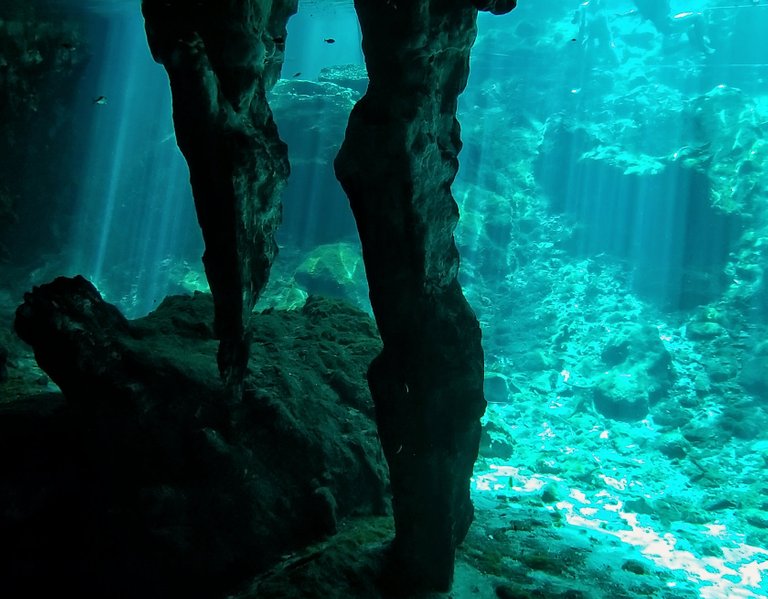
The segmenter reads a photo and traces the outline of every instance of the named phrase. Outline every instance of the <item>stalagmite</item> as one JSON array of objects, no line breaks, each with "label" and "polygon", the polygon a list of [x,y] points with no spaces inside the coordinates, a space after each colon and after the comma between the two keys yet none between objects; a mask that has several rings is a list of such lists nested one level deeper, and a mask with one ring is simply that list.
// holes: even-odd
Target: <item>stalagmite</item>
[{"label": "stalagmite", "polygon": [[220,373],[237,395],[248,358],[247,323],[254,304],[265,284],[278,249],[273,236],[281,218],[280,194],[289,174],[287,148],[279,137],[265,94],[276,81],[283,61],[287,20],[297,9],[297,0],[142,0],[148,40],[154,59],[166,67],[173,96],[173,113],[177,142],[187,161],[199,221],[205,243],[204,265],[215,303],[215,325],[220,344],[218,358]]},{"label": "stalagmite", "polygon": [[363,35],[363,45],[370,81],[368,91],[353,109],[342,148],[335,162],[336,174],[349,198],[361,238],[373,309],[385,347],[367,373],[377,413],[378,428],[391,473],[396,531],[385,578],[404,589],[447,590],[452,582],[456,546],[465,536],[474,514],[469,495],[469,481],[478,450],[481,416],[485,408],[483,393],[483,354],[478,323],[457,282],[459,257],[452,237],[459,213],[450,189],[458,168],[460,129],[456,118],[457,98],[467,83],[470,50],[476,35],[477,8],[499,13],[514,9],[514,2],[470,0],[355,0]]}]

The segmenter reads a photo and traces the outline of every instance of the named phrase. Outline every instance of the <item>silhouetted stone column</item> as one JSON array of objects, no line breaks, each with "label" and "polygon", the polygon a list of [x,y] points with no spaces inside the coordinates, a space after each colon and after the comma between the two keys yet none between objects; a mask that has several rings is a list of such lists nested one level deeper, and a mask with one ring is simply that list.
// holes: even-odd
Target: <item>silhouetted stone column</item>
[{"label": "silhouetted stone column", "polygon": [[177,142],[187,161],[199,221],[206,247],[203,261],[215,304],[215,325],[220,344],[217,362],[227,384],[237,393],[248,360],[247,323],[254,304],[265,284],[278,249],[273,237],[281,219],[280,194],[289,174],[287,148],[279,137],[265,94],[276,81],[283,61],[287,19],[296,12],[297,0],[142,0],[148,40],[154,58],[167,69],[173,97],[173,113]]},{"label": "silhouetted stone column", "polygon": [[476,35],[476,3],[500,13],[503,3],[462,0],[356,0],[370,82],[368,91],[353,109],[343,145],[335,163],[337,176],[348,196],[360,231],[372,305],[385,348],[371,365],[368,376],[377,414],[379,431],[391,474],[396,535],[391,550],[387,581],[407,589],[447,590],[451,586],[456,546],[465,536],[473,516],[468,484],[478,452],[481,416],[486,408],[483,393],[483,356],[479,325],[456,280],[460,260],[452,237],[459,213],[450,189],[458,168],[460,129],[456,119],[457,97],[467,83],[470,50]]}]

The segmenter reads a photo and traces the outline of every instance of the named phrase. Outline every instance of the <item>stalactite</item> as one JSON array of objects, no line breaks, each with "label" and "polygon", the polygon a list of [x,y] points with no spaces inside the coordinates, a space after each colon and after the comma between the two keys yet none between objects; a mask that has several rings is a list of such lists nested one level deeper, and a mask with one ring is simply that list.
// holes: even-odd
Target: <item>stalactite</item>
[{"label": "stalactite", "polygon": [[[376,406],[378,428],[391,473],[396,534],[389,557],[390,582],[396,578],[403,589],[449,590],[452,580],[456,546],[465,536],[474,514],[468,486],[480,439],[480,418],[486,408],[483,393],[483,355],[479,325],[457,282],[459,259],[453,236],[459,213],[450,189],[458,168],[460,129],[456,118],[457,98],[467,83],[470,51],[476,35],[476,8],[467,0],[412,0],[400,2],[356,0],[370,82],[368,91],[353,109],[343,146],[335,162],[336,174],[348,196],[360,232],[373,309],[385,347],[369,368],[369,383]],[[501,11],[500,2],[481,2],[482,7]]]},{"label": "stalactite", "polygon": [[142,6],[149,44],[155,60],[165,66],[172,87],[175,136],[188,164],[196,208],[205,244],[204,265],[215,303],[215,329],[220,342],[218,357],[219,370],[237,397],[248,358],[247,322],[256,300],[265,285],[278,248],[274,236],[281,219],[280,195],[289,174],[287,148],[279,137],[265,94],[277,79],[283,60],[287,20],[297,9],[297,0],[143,0]]}]

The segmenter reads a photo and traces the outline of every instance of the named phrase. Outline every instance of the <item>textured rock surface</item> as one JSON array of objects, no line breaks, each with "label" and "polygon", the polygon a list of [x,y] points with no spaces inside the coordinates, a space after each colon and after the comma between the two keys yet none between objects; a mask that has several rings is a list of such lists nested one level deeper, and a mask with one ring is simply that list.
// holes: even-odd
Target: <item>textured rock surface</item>
[{"label": "textured rock surface", "polygon": [[363,45],[370,82],[366,94],[353,109],[344,143],[335,164],[338,177],[350,199],[362,243],[372,305],[385,347],[367,374],[376,407],[380,436],[391,471],[396,530],[390,565],[403,587],[446,591],[452,582],[455,547],[465,536],[473,515],[468,486],[479,443],[481,416],[486,405],[483,396],[483,359],[479,326],[457,282],[458,254],[452,238],[459,212],[449,189],[458,169],[457,154],[461,146],[456,112],[457,98],[467,82],[469,52],[476,36],[476,10],[465,0],[426,0],[395,4],[371,0],[355,1],[363,34]]},{"label": "textured rock surface", "polygon": [[297,268],[294,274],[295,280],[310,293],[334,298],[345,299],[361,307],[365,307],[367,303],[367,287],[364,266],[359,246],[349,243],[339,243],[319,246],[313,251],[309,253],[305,259]]},{"label": "textured rock surface", "polygon": [[237,392],[247,363],[248,344],[245,334],[248,317],[265,283],[278,248],[273,237],[281,218],[279,196],[289,172],[286,146],[279,138],[265,94],[276,81],[283,61],[287,20],[297,9],[297,0],[251,0],[223,2],[212,0],[190,3],[185,0],[144,0],[142,5],[150,47],[156,60],[166,66],[172,90],[176,139],[188,163],[197,212],[206,247],[203,259],[216,307],[215,330],[221,342],[218,357],[220,371]]},{"label": "textured rock surface", "polygon": [[[31,262],[29,247],[35,247],[37,253],[60,250],[62,223],[70,216],[73,191],[68,183],[74,163],[67,162],[67,156],[78,154],[81,149],[74,138],[83,125],[72,115],[77,111],[68,98],[77,87],[91,50],[85,40],[85,23],[57,15],[53,17],[38,9],[37,2],[4,2],[0,8],[0,157],[0,264],[12,260],[16,265]],[[4,284],[11,277],[3,271],[0,276]]]},{"label": "textured rock surface", "polygon": [[102,589],[107,596],[218,596],[224,587],[275,562],[282,554],[336,531],[337,520],[353,514],[386,514],[386,468],[373,421],[373,407],[364,380],[365,367],[380,347],[373,322],[364,314],[342,303],[311,298],[301,311],[271,311],[253,317],[253,345],[243,401],[230,408],[223,400],[225,390],[216,372],[212,328],[213,303],[209,294],[167,298],[151,316],[128,322],[82,278],[62,278],[33,290],[17,312],[16,330],[33,347],[38,361],[65,393],[66,403],[59,394],[4,404],[0,413],[0,530],[15,552],[0,568],[4,582],[15,588],[30,584],[45,570],[59,590]]},{"label": "textured rock surface", "polygon": [[671,356],[660,339],[658,329],[650,325],[615,323],[604,337],[599,361],[583,363],[579,371],[583,373],[589,373],[594,381],[593,397],[595,407],[600,413],[609,418],[631,421],[646,418],[650,407],[667,397],[674,378],[670,368]]},{"label": "textured rock surface", "polygon": [[[315,544],[296,554],[258,577],[243,591],[234,595],[232,599],[392,599],[392,595],[374,584],[381,573],[381,553],[393,531],[390,518],[359,518],[345,523],[344,528],[332,539]],[[456,578],[451,595],[458,598],[479,597],[488,598],[494,596],[494,578],[483,574],[464,560],[457,564]],[[446,595],[420,594],[407,594],[414,599],[435,599]],[[528,597],[528,595],[516,594],[516,598]]]},{"label": "textured rock surface", "polygon": [[363,65],[349,64],[347,65],[338,65],[326,67],[321,70],[318,77],[318,81],[322,83],[324,82],[333,83],[339,86],[351,89],[357,92],[361,96],[366,92],[368,84],[367,70]]},{"label": "textured rock surface", "polygon": [[[663,164],[656,158],[626,149],[615,142],[620,138],[607,138],[604,143],[595,137],[595,128],[575,126],[556,116],[546,126],[536,165],[536,176],[549,195],[552,211],[566,213],[584,229],[573,238],[575,249],[586,254],[606,253],[624,260],[631,260],[637,269],[632,290],[663,307],[688,309],[712,300],[724,291],[727,281],[721,274],[728,259],[728,250],[737,236],[738,222],[733,216],[714,207],[711,200],[711,182],[705,173],[676,160]],[[670,238],[661,235],[659,222],[680,233]],[[592,181],[601,181],[603,186],[586,193]],[[624,233],[631,228],[632,236]]]}]

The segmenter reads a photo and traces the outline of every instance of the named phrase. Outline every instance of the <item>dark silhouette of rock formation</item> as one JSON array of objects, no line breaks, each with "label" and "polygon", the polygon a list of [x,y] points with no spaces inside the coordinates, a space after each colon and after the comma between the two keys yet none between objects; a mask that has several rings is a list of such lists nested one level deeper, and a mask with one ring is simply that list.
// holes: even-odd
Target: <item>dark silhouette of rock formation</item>
[{"label": "dark silhouette of rock formation", "polygon": [[337,176],[349,198],[361,238],[372,306],[385,348],[369,368],[368,378],[376,409],[379,431],[391,474],[396,533],[390,556],[390,580],[405,589],[448,590],[451,586],[456,547],[464,538],[474,515],[468,485],[480,442],[480,418],[486,406],[483,394],[483,356],[479,324],[457,281],[459,258],[453,236],[459,213],[450,189],[458,169],[461,131],[456,117],[457,99],[467,84],[470,51],[476,36],[476,10],[473,4],[498,13],[513,9],[514,3],[455,0],[417,0],[393,3],[376,0],[357,0],[355,4],[363,33],[363,45],[369,77],[369,89],[353,110],[343,145],[335,163]]},{"label": "dark silhouette of rock formation", "polygon": [[296,12],[297,0],[257,0],[188,2],[184,0],[143,0],[142,6],[150,48],[155,59],[166,67],[172,89],[174,122],[178,144],[189,165],[192,189],[206,247],[203,261],[216,307],[215,326],[220,343],[218,358],[220,370],[235,399],[239,393],[248,358],[247,321],[267,278],[278,249],[274,237],[281,218],[280,194],[289,174],[287,148],[280,139],[265,95],[278,78],[284,55],[287,19]]}]

